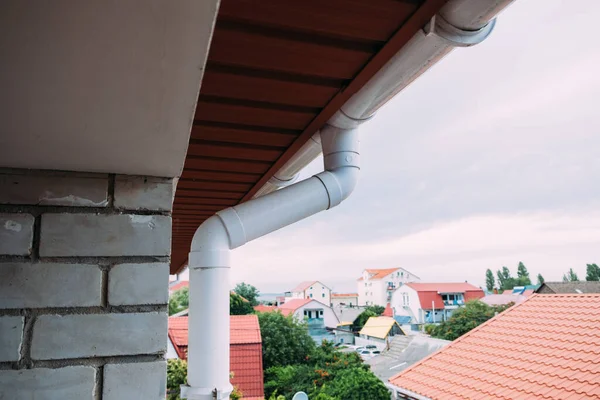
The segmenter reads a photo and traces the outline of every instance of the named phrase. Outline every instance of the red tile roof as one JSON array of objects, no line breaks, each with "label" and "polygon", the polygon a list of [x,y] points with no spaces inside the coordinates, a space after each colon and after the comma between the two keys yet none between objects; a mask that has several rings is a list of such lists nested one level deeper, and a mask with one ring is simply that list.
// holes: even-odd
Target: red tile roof
[{"label": "red tile roof", "polygon": [[232,344],[230,347],[230,370],[233,374],[231,381],[232,385],[236,386],[242,393],[244,399],[264,396],[264,390],[262,362],[262,344]]},{"label": "red tile roof", "polygon": [[[367,269],[368,274],[371,275],[369,279],[372,280],[377,280],[385,278],[388,275],[400,269],[401,268],[390,268],[388,269]],[[363,278],[362,277],[357,280],[359,281],[363,280]]]},{"label": "red tile roof", "polygon": [[322,285],[322,286],[326,286],[325,285],[318,281],[305,281],[303,282],[302,282],[297,286],[295,288],[290,291],[293,292],[302,292],[308,288],[316,283],[318,283]]},{"label": "red tile roof", "polygon": [[386,306],[383,313],[382,312],[382,316],[387,317],[393,317],[393,311],[389,302]]},{"label": "red tile roof", "polygon": [[419,301],[422,309],[426,309],[427,310],[432,309],[432,302],[435,309],[444,309],[445,307],[441,295],[434,291],[419,291],[418,293]]},{"label": "red tile roof", "polygon": [[171,292],[171,293],[189,286],[189,281],[182,281],[175,283],[169,287],[169,292]]},{"label": "red tile roof", "polygon": [[[254,398],[262,399],[264,395],[262,359],[262,342],[257,315],[244,315],[242,316],[230,316],[230,369],[234,375],[230,383],[239,388],[246,400]],[[180,359],[187,359],[188,333],[188,317],[170,317],[168,323],[168,335]]]},{"label": "red tile roof", "polygon": [[315,300],[308,298],[310,299],[292,299],[287,301],[283,304],[276,308],[282,313],[282,314],[287,316],[287,315],[291,314],[297,310],[299,308]]},{"label": "red tile roof", "polygon": [[393,385],[431,399],[455,399],[459,398],[480,399],[600,399],[600,294],[570,294],[550,295],[536,294],[459,338],[446,347],[390,379]]},{"label": "red tile roof", "polygon": [[356,293],[333,293],[332,292],[331,297],[358,297],[358,294]]},{"label": "red tile roof", "polygon": [[255,306],[254,305],[254,310],[258,312],[267,312],[274,311],[276,308],[276,306],[272,306],[262,305],[263,304]]}]

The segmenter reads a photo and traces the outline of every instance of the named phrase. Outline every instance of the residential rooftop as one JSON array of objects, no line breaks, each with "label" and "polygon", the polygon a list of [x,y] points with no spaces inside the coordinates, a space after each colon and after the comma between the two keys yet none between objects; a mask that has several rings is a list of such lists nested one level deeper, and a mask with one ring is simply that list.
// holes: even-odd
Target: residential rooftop
[{"label": "residential rooftop", "polygon": [[390,379],[390,383],[410,398],[441,399],[467,398],[472,399],[600,399],[600,294],[563,294],[553,295],[535,294],[522,303],[509,309],[457,339],[448,346]]}]

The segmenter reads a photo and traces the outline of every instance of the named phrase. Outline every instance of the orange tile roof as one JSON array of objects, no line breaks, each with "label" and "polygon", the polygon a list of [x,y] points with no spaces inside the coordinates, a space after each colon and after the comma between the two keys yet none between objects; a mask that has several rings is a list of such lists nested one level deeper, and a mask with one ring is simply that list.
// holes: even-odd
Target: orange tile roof
[{"label": "orange tile roof", "polygon": [[[243,315],[241,316],[230,316],[230,369],[234,375],[230,383],[239,388],[245,399],[257,398],[262,400],[264,394],[262,360],[262,342],[257,315]],[[188,317],[170,317],[168,323],[168,335],[180,359],[187,359],[188,335]]]},{"label": "orange tile roof", "polygon": [[[385,278],[388,275],[400,269],[401,268],[390,268],[388,269],[369,269],[365,270],[371,275],[374,275],[369,278],[371,280],[377,280]],[[363,280],[363,278],[362,277],[357,280],[359,281]]]},{"label": "orange tile roof", "polygon": [[536,294],[464,335],[446,347],[390,379],[393,385],[416,394],[433,399],[561,399],[600,399],[600,294],[570,294],[550,295]]},{"label": "orange tile roof", "polygon": [[356,293],[333,293],[332,292],[331,297],[358,297],[358,294]]}]

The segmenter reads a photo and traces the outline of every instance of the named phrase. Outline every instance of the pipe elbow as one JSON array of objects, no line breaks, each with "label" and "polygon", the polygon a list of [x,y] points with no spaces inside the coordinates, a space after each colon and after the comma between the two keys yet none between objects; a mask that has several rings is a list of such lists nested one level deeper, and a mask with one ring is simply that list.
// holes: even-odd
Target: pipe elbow
[{"label": "pipe elbow", "polygon": [[196,231],[192,239],[188,262],[190,269],[213,267],[227,267],[231,264],[229,262],[230,244],[229,235],[222,219],[217,215],[213,215],[201,224]]}]

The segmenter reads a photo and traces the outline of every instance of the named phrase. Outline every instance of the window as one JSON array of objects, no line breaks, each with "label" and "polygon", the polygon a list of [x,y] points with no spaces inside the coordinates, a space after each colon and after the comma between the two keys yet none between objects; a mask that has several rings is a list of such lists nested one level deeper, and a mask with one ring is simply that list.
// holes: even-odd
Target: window
[{"label": "window", "polygon": [[324,298],[325,297],[325,293],[322,293],[322,297]]},{"label": "window", "polygon": [[311,290],[314,288],[311,286],[310,289]]},{"label": "window", "polygon": [[306,310],[304,310],[304,316],[308,316],[308,311]]},{"label": "window", "polygon": [[323,310],[320,310],[319,313],[320,316],[323,316]]},{"label": "window", "polygon": [[365,287],[367,287],[367,283],[365,282],[364,286],[365,284]]},{"label": "window", "polygon": [[314,297],[313,296],[312,292],[310,295],[310,298]]}]

